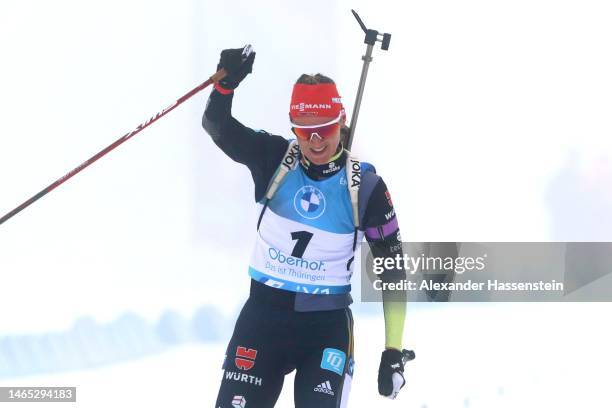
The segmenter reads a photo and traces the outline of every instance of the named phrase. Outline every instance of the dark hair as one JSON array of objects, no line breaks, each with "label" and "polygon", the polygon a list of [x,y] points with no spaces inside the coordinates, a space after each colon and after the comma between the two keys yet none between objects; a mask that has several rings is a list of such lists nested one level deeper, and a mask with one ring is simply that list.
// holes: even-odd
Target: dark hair
[{"label": "dark hair", "polygon": [[298,79],[295,84],[305,84],[314,85],[318,84],[327,83],[335,84],[335,82],[330,78],[326,76],[319,73],[318,73],[314,75],[306,74],[302,74]]},{"label": "dark hair", "polygon": [[350,127],[345,124],[345,125],[342,126],[340,130],[340,139],[342,144],[346,147],[350,133]]}]

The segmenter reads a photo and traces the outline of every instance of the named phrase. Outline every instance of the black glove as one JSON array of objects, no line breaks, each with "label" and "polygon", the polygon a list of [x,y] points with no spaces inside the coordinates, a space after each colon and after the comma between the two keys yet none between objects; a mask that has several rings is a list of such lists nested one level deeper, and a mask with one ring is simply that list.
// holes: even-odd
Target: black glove
[{"label": "black glove", "polygon": [[379,394],[392,399],[395,399],[400,390],[405,384],[405,380],[403,375],[404,369],[404,365],[406,362],[415,358],[414,352],[407,350],[400,351],[396,349],[387,349],[382,353],[378,376],[378,388]]},{"label": "black glove", "polygon": [[251,45],[248,45],[243,48],[230,49],[226,49],[221,52],[220,60],[216,70],[225,69],[227,74],[222,80],[218,81],[222,88],[229,90],[235,89],[244,78],[250,73],[251,73],[256,53],[252,51]]}]

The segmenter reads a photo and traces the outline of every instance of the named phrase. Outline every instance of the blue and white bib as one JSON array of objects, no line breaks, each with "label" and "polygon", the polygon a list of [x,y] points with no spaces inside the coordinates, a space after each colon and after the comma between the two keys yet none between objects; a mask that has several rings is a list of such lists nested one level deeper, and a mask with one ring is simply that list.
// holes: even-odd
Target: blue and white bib
[{"label": "blue and white bib", "polygon": [[[269,202],[260,222],[258,233],[249,268],[249,274],[253,279],[272,287],[301,293],[320,294],[335,294],[348,293],[351,287],[350,280],[353,270],[355,227],[353,219],[353,209],[347,183],[347,175],[345,171],[341,171],[330,177],[322,180],[311,180],[301,166],[296,166],[293,171],[289,171]],[[357,231],[357,246],[362,241],[363,231]],[[263,208],[263,201],[258,204]]]}]

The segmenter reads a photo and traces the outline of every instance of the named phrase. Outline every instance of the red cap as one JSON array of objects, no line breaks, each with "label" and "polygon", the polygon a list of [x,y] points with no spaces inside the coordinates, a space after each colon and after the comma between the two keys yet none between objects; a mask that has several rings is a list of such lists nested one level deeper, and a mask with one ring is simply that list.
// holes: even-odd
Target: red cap
[{"label": "red cap", "polygon": [[289,114],[291,120],[298,117],[326,117],[335,118],[345,111],[344,110],[341,100],[335,85],[331,83],[325,83],[321,84],[294,84]]}]

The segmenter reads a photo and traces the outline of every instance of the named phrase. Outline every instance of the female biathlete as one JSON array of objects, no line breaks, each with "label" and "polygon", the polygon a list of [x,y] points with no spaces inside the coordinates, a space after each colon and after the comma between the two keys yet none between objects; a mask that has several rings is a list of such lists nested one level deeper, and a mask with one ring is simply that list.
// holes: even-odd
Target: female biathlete
[{"label": "female biathlete", "polygon": [[[218,69],[224,68],[228,75],[214,86],[203,116],[203,126],[218,147],[233,160],[247,166],[255,183],[255,199],[260,207],[255,246],[248,269],[251,280],[250,295],[239,316],[226,352],[222,381],[215,407],[272,408],[280,393],[285,375],[296,369],[294,405],[299,408],[346,407],[354,366],[350,283],[355,253],[364,235],[375,257],[395,257],[401,250],[398,222],[388,189],[372,165],[358,160],[342,147],[341,137],[346,115],[334,82],[323,75],[302,75],[294,86],[289,111],[294,141],[244,126],[231,115],[231,108],[234,90],[252,69],[255,52],[244,59],[243,49],[222,50]],[[405,315],[405,302],[394,302],[383,292],[386,346],[382,354],[378,376],[379,394],[394,398],[403,384],[402,337]],[[380,277],[385,282],[401,279],[401,271],[388,270]]]}]

